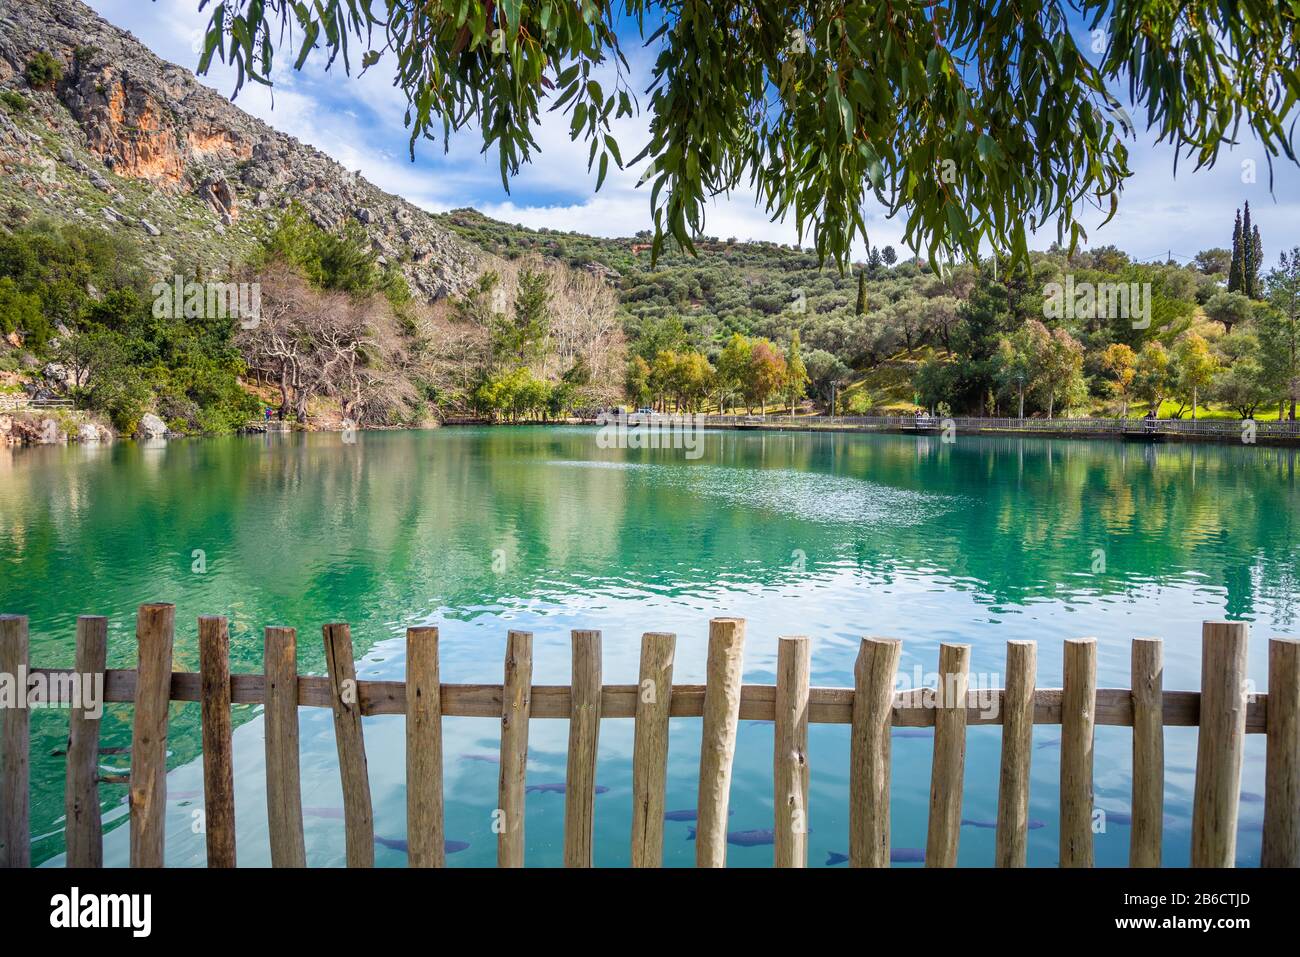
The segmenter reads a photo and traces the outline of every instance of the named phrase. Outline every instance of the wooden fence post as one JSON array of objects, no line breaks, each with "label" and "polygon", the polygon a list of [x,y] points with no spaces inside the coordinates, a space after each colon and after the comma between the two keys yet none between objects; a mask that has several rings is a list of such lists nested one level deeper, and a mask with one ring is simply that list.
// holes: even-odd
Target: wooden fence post
[{"label": "wooden fence post", "polygon": [[[103,686],[106,663],[107,618],[94,616],[79,616],[77,622],[75,658],[76,688],[80,691],[79,700],[74,700],[70,714],[65,783],[65,837],[67,866],[74,868],[96,868],[103,867],[102,823],[98,784],[100,727],[104,700]],[[91,702],[100,717],[88,718],[85,706]],[[87,679],[92,683],[89,690],[84,686]]]},{"label": "wooden fence post", "polygon": [[742,681],[745,620],[733,618],[718,618],[710,621],[700,766],[700,780],[697,813],[696,855],[698,867],[724,867],[726,859],[729,794],[738,724]]},{"label": "wooden fence post", "polygon": [[331,687],[331,699],[344,805],[346,857],[348,867],[374,867],[374,834],[373,813],[362,724],[362,709],[356,677],[353,648],[349,624],[331,623],[323,626],[322,631],[326,661]]},{"label": "wooden fence post", "polygon": [[132,867],[162,867],[164,863],[166,792],[166,753],[174,632],[175,606],[171,604],[146,604],[139,607],[137,621],[138,658],[130,775],[130,862]]},{"label": "wooden fence post", "polygon": [[1028,811],[1036,678],[1036,643],[1032,641],[1007,641],[1005,688],[1002,700],[1002,731],[997,824],[995,840],[995,862],[998,867],[1025,867],[1027,857]]},{"label": "wooden fence post", "polygon": [[572,634],[572,662],[571,703],[565,797],[564,842],[564,863],[566,867],[592,867],[593,854],[594,802],[602,688],[601,679],[601,635],[599,631],[574,630]]},{"label": "wooden fence post", "polygon": [[524,812],[529,723],[531,711],[532,636],[530,632],[510,631],[508,635],[504,673],[499,785],[498,862],[499,867],[522,867],[524,863]]},{"label": "wooden fence post", "polygon": [[1300,867],[1300,640],[1275,638],[1269,644],[1269,682],[1267,712],[1267,740],[1264,819],[1261,861],[1263,867]]},{"label": "wooden fence post", "polygon": [[0,674],[10,679],[16,698],[11,707],[0,708],[0,721],[4,722],[0,736],[0,868],[30,867],[30,710],[28,706],[26,678],[29,665],[29,645],[28,620],[26,616],[2,615],[0,619]]},{"label": "wooden fence post", "polygon": [[1096,639],[1068,639],[1064,643],[1060,783],[1060,867],[1092,867],[1094,863],[1094,847],[1092,830],[1094,741],[1096,702]]},{"label": "wooden fence post", "polygon": [[888,867],[890,862],[890,812],[891,734],[896,674],[901,655],[901,640],[863,637],[855,665],[855,688],[852,711],[850,769],[849,867]]},{"label": "wooden fence post", "polygon": [[660,867],[662,863],[666,776],[672,691],[672,679],[675,651],[675,634],[644,633],[642,643],[634,731],[633,776],[633,821],[631,851],[632,867]]},{"label": "wooden fence post", "polygon": [[439,650],[439,632],[435,626],[407,629],[406,689],[407,828],[408,864],[412,867],[443,867],[445,862],[445,839]]},{"label": "wooden fence post", "polygon": [[807,756],[810,671],[810,640],[806,637],[781,637],[778,642],[777,684],[775,702],[774,753],[774,863],[776,867],[807,867],[809,768]]},{"label": "wooden fence post", "polygon": [[967,699],[971,646],[964,644],[941,644],[939,660],[939,687],[936,693],[935,727],[925,863],[927,867],[955,867],[957,862],[964,778],[967,716]]},{"label": "wooden fence post", "polygon": [[265,703],[264,710],[268,819],[272,867],[306,867],[299,759],[298,689],[296,654],[296,629],[284,627],[267,627],[264,634]]},{"label": "wooden fence post", "polygon": [[1203,628],[1200,719],[1193,808],[1191,862],[1193,867],[1233,867],[1235,863],[1236,837],[1247,703],[1246,687],[1248,624],[1239,622],[1204,622]]},{"label": "wooden fence post", "polygon": [[1164,787],[1163,682],[1163,646],[1159,639],[1134,639],[1131,650],[1131,682],[1133,709],[1133,756],[1132,805],[1129,867],[1160,867],[1162,858]]},{"label": "wooden fence post", "polygon": [[228,623],[226,617],[204,617],[198,618],[204,782],[204,817],[208,867],[213,868],[231,868],[236,866],[236,849],[233,768],[233,756]]}]

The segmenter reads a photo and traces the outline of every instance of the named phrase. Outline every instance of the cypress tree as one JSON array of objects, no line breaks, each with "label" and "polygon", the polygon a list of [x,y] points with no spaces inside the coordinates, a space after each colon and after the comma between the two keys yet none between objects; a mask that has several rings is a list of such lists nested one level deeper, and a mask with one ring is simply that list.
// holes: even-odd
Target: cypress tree
[{"label": "cypress tree", "polygon": [[1242,229],[1241,212],[1238,208],[1233,232],[1232,247],[1232,253],[1229,271],[1227,288],[1229,292],[1241,292],[1243,277],[1242,244]]},{"label": "cypress tree", "polygon": [[859,270],[858,281],[858,286],[856,306],[856,314],[859,316],[865,315],[867,310],[866,271],[865,265]]},{"label": "cypress tree", "polygon": [[1262,289],[1259,284],[1258,273],[1263,263],[1263,250],[1261,236],[1258,226],[1255,226],[1253,230],[1252,241],[1251,245],[1255,270],[1256,271],[1254,280],[1255,292],[1256,297],[1260,298],[1264,298]]},{"label": "cypress tree", "polygon": [[1248,201],[1244,205],[1245,209],[1242,221],[1241,241],[1242,253],[1242,265],[1241,290],[1248,298],[1255,298],[1258,273],[1258,265],[1255,260],[1252,236],[1252,226]]}]

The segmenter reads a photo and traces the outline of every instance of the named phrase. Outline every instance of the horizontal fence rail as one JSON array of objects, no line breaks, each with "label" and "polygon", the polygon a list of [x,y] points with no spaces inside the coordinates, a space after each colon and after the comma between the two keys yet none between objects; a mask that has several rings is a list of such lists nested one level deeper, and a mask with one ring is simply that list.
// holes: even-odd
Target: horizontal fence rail
[{"label": "horizontal fence rail", "polygon": [[774,864],[805,867],[809,813],[808,724],[850,724],[849,864],[856,867],[890,864],[890,728],[934,727],[926,865],[954,866],[958,857],[967,728],[1002,725],[995,864],[1025,866],[1033,724],[1060,724],[1060,865],[1093,865],[1093,738],[1097,725],[1133,727],[1132,866],[1160,866],[1164,791],[1163,727],[1196,726],[1198,737],[1192,822],[1192,866],[1233,866],[1245,734],[1267,736],[1262,866],[1300,867],[1300,641],[1278,638],[1269,641],[1268,692],[1256,694],[1246,680],[1247,624],[1207,621],[1203,627],[1201,692],[1164,690],[1161,641],[1141,638],[1132,645],[1132,690],[1096,687],[1097,648],[1093,638],[1063,643],[1063,688],[1036,688],[1037,644],[1007,642],[1004,689],[970,688],[971,646],[941,644],[937,687],[897,691],[901,641],[863,638],[851,688],[811,687],[808,638],[779,638],[776,685],[743,684],[744,619],[715,619],[710,623],[705,685],[673,685],[674,634],[645,633],[637,685],[602,684],[600,631],[573,631],[573,680],[570,686],[532,685],[532,634],[509,632],[502,685],[440,683],[437,628],[408,628],[406,681],[356,681],[350,627],[340,623],[322,627],[328,676],[298,675],[296,629],[266,628],[264,674],[230,674],[227,619],[199,618],[200,673],[171,672],[174,606],[142,605],[137,620],[138,665],[135,670],[105,669],[107,620],[85,615],[77,621],[77,669],[29,669],[27,619],[0,615],[0,674],[28,675],[25,706],[0,708],[0,867],[30,864],[30,771],[28,705],[71,705],[67,757],[67,864],[94,867],[103,864],[97,769],[99,721],[86,718],[73,678],[103,676],[103,701],[135,703],[129,784],[131,865],[162,865],[168,701],[201,702],[208,866],[235,866],[235,842],[230,704],[264,704],[267,792],[272,866],[305,866],[297,708],[331,708],[339,757],[348,866],[374,864],[374,830],[362,715],[403,714],[407,717],[407,831],[412,867],[444,864],[442,717],[484,717],[501,721],[498,864],[524,865],[525,766],[531,718],[570,720],[564,824],[564,865],[591,867],[597,742],[603,719],[634,720],[632,865],[657,868],[662,856],[669,720],[702,717],[696,850],[698,866],[725,866],[731,779],[739,719],[774,721]]},{"label": "horizontal fence rail", "polygon": [[73,409],[73,400],[66,398],[55,398],[33,399],[24,394],[0,393],[0,413],[18,412],[27,409]]},{"label": "horizontal fence rail", "polygon": [[[958,431],[1038,431],[1056,433],[1103,434],[1171,434],[1239,437],[1243,430],[1243,423],[1252,422],[1256,435],[1292,437],[1300,437],[1300,421],[1265,421],[1234,419],[1172,419],[1052,418],[901,416],[851,416],[719,415],[708,414],[699,419],[706,425],[725,427],[759,427],[801,429],[836,428],[871,430],[940,431],[949,425]],[[665,414],[644,414],[641,419],[647,422],[672,420],[673,416]]]}]

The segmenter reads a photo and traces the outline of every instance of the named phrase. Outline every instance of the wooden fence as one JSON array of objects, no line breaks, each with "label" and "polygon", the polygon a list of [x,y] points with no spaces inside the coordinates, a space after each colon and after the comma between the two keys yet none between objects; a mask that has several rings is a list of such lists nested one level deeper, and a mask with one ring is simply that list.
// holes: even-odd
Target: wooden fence
[{"label": "wooden fence", "polygon": [[[729,793],[739,719],[774,719],[774,863],[804,867],[807,857],[809,770],[806,747],[809,723],[851,724],[849,861],[852,866],[887,866],[890,860],[890,727],[934,727],[926,864],[952,867],[957,859],[968,725],[1002,724],[995,863],[1009,868],[1026,864],[1032,725],[1060,725],[1060,865],[1093,865],[1093,738],[1096,725],[1133,727],[1131,866],[1161,864],[1164,781],[1164,726],[1199,726],[1190,859],[1194,866],[1233,867],[1245,734],[1267,735],[1262,865],[1300,867],[1300,641],[1270,641],[1267,693],[1253,694],[1246,681],[1247,624],[1209,621],[1203,625],[1201,692],[1164,690],[1161,641],[1141,638],[1132,643],[1132,690],[1097,688],[1095,640],[1065,641],[1062,689],[1037,688],[1035,642],[1007,643],[1004,690],[970,689],[970,645],[940,646],[937,689],[895,690],[902,643],[892,639],[864,638],[857,657],[854,688],[809,687],[810,639],[779,638],[776,686],[741,684],[745,620],[724,618],[709,622],[706,685],[673,685],[674,634],[644,634],[637,685],[603,685],[599,631],[573,631],[570,686],[532,685],[532,634],[509,631],[501,685],[442,684],[436,627],[408,629],[406,681],[356,681],[350,628],[343,623],[323,626],[328,676],[299,676],[294,628],[266,628],[264,674],[230,674],[227,619],[199,618],[200,673],[172,672],[174,605],[141,605],[137,619],[138,664],[134,670],[105,670],[107,619],[83,616],[77,623],[75,670],[37,669],[31,673],[32,702],[72,704],[66,776],[68,866],[102,866],[102,838],[97,772],[99,723],[71,701],[70,675],[103,675],[104,701],[135,703],[129,784],[130,863],[145,867],[163,865],[168,701],[201,702],[208,866],[232,867],[236,862],[231,703],[264,704],[268,819],[272,866],[306,865],[299,772],[298,707],[332,708],[343,791],[347,864],[373,865],[374,827],[361,716],[405,713],[407,744],[407,831],[411,866],[441,866],[444,860],[442,716],[487,717],[501,721],[498,860],[501,867],[524,864],[525,770],[530,719],[569,718],[563,859],[566,866],[591,866],[597,742],[602,719],[634,719],[632,863],[649,867],[661,865],[670,719],[702,716],[696,864],[714,867],[725,864]],[[29,708],[0,711],[0,867],[29,865]],[[28,663],[27,619],[4,615],[0,620],[0,673],[22,674]]]},{"label": "wooden fence", "polygon": [[[708,414],[700,419],[706,426],[728,428],[741,427],[802,431],[822,429],[870,431],[939,432],[949,424],[957,433],[1020,432],[1039,432],[1051,435],[1170,435],[1230,438],[1239,441],[1248,421],[1257,436],[1284,439],[1300,439],[1300,421],[1284,420],[1257,421],[1252,419],[1184,419],[1052,418],[900,416],[836,416],[816,415],[794,416],[779,414],[722,415]],[[643,422],[667,421],[670,415],[658,413],[641,417]]]},{"label": "wooden fence", "polygon": [[27,395],[18,393],[2,393],[0,397],[0,413],[10,413],[22,411],[28,409],[44,410],[57,409],[73,409],[73,400],[65,398],[30,399]]}]

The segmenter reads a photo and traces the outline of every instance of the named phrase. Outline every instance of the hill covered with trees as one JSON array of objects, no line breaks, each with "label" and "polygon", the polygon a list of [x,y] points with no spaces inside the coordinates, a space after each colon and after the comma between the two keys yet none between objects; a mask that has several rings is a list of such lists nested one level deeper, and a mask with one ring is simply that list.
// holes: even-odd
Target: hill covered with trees
[{"label": "hill covered with trees", "polygon": [[444,223],[462,237],[508,261],[540,257],[608,277],[617,290],[629,355],[623,385],[627,401],[676,409],[788,406],[806,399],[827,410],[834,392],[840,413],[891,412],[923,407],[967,414],[1136,414],[1154,407],[1166,415],[1290,415],[1300,377],[1296,356],[1300,333],[1297,297],[1300,269],[1294,250],[1266,259],[1258,230],[1251,230],[1248,255],[1215,247],[1187,262],[1137,262],[1111,245],[1068,256],[1060,247],[1032,253],[1023,265],[986,261],[951,265],[941,270],[891,249],[871,250],[867,261],[842,271],[822,266],[815,252],[776,244],[701,237],[694,255],[670,246],[652,263],[648,232],[622,240],[527,228],[493,221],[471,209],[446,213]]}]

